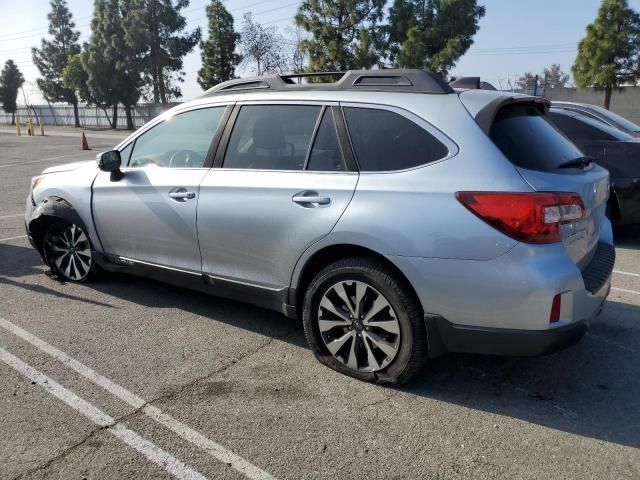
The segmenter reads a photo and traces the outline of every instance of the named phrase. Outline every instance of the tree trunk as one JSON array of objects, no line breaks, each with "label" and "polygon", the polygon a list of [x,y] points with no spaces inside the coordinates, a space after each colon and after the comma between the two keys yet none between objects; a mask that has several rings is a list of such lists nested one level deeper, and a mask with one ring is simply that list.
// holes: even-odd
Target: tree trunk
[{"label": "tree trunk", "polygon": [[75,126],[76,128],[80,127],[80,123],[78,107],[78,102],[76,101],[72,103],[73,107],[74,117]]},{"label": "tree trunk", "polygon": [[165,83],[164,79],[163,70],[159,65],[158,69],[158,73],[157,71],[161,100],[162,104],[166,104],[167,102]]},{"label": "tree trunk", "polygon": [[606,110],[610,110],[610,104],[612,93],[612,88],[611,86],[607,86],[606,88],[605,86],[605,93],[604,106]]},{"label": "tree trunk", "polygon": [[153,93],[153,98],[154,104],[158,104],[159,102],[159,92],[158,79],[157,72],[154,64],[153,63],[151,69],[152,73]]},{"label": "tree trunk", "polygon": [[132,109],[130,105],[125,105],[126,121],[128,130],[134,130],[135,128],[133,121],[132,114]]},{"label": "tree trunk", "polygon": [[118,114],[118,107],[117,102],[114,106],[113,104],[113,112],[111,126],[114,130],[115,129],[117,128]]},{"label": "tree trunk", "polygon": [[11,125],[15,125],[15,112],[12,112],[12,118]]}]

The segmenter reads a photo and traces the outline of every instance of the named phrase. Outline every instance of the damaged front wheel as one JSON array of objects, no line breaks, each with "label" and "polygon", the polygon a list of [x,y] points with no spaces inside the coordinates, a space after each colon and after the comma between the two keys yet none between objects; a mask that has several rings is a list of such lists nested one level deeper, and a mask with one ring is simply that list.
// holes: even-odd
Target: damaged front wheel
[{"label": "damaged front wheel", "polygon": [[79,225],[61,222],[57,222],[51,225],[45,234],[43,240],[43,248],[44,260],[58,278],[69,281],[78,282],[85,282],[95,270],[90,241],[85,231]]}]

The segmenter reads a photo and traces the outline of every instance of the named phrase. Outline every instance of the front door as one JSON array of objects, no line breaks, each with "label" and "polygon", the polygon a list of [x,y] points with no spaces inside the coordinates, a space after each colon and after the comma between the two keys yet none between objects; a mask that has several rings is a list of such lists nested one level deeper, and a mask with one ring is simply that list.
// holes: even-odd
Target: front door
[{"label": "front door", "polygon": [[199,199],[199,185],[209,170],[207,162],[215,148],[214,137],[224,115],[225,106],[218,106],[187,111],[168,118],[142,134],[122,150],[124,176],[118,181],[112,181],[108,172],[100,172],[93,185],[93,208],[96,227],[101,242],[106,254],[137,262],[196,272],[201,272],[201,260],[198,245],[196,225],[196,210]]},{"label": "front door", "polygon": [[247,104],[240,107],[228,144],[221,168],[213,168],[206,176],[201,185],[198,209],[198,228],[204,273],[210,277],[214,285],[224,285],[225,281],[283,294],[289,284],[297,260],[310,245],[330,233],[352,198],[358,178],[349,156],[345,157],[337,132],[333,109],[320,104],[302,105]]}]

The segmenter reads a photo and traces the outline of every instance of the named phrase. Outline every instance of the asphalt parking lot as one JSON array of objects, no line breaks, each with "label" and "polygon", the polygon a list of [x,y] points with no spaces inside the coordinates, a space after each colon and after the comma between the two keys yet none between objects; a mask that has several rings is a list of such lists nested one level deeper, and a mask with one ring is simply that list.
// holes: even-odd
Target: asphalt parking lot
[{"label": "asphalt parking lot", "polygon": [[306,346],[301,325],[281,315],[255,307],[117,274],[88,285],[61,284],[46,276],[40,258],[25,238],[22,215],[30,179],[45,167],[94,157],[95,152],[118,143],[116,137],[88,137],[94,152],[80,151],[80,135],[28,138],[0,132],[0,468],[0,478],[118,479],[123,478],[415,478],[434,479],[483,478],[640,478],[640,228],[617,231],[617,260],[611,295],[600,317],[579,344],[558,354],[537,358],[502,359],[471,355],[447,355],[432,362],[413,386],[392,390],[360,382],[320,366]]}]

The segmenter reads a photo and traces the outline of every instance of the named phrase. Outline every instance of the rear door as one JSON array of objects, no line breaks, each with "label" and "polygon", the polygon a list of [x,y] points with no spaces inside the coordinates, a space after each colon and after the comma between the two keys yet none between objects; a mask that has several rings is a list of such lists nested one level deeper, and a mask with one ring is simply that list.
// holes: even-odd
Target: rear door
[{"label": "rear door", "polygon": [[609,190],[609,176],[607,170],[593,163],[586,165],[573,161],[583,159],[586,155],[572,143],[554,126],[545,117],[536,106],[525,104],[516,104],[503,107],[497,114],[491,129],[490,136],[494,142],[516,167],[524,179],[537,191],[562,192],[571,192],[578,193],[582,199],[585,209],[584,218],[562,225],[564,247],[568,254],[580,268],[584,268],[592,259],[605,218],[606,203]]},{"label": "rear door", "polygon": [[330,232],[351,200],[359,177],[349,152],[345,152],[344,137],[340,136],[336,124],[337,111],[332,106],[318,103],[296,104],[256,104],[246,103],[237,105],[225,132],[226,151],[219,151],[213,168],[202,180],[197,213],[199,242],[202,256],[203,271],[215,286],[224,287],[232,283],[283,293],[288,288],[295,263],[309,246]]}]

